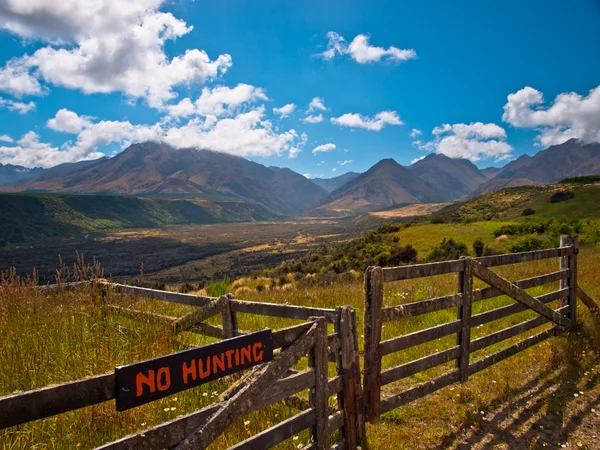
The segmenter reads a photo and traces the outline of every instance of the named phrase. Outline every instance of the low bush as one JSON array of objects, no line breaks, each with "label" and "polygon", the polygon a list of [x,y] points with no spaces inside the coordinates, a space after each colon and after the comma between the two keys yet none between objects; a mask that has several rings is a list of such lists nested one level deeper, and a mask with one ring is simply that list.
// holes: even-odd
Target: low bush
[{"label": "low bush", "polygon": [[551,203],[555,203],[564,202],[569,200],[575,197],[574,193],[570,191],[559,191],[557,192],[556,192],[550,197],[549,202]]},{"label": "low bush", "polygon": [[451,260],[460,258],[460,256],[464,256],[468,255],[468,250],[466,244],[459,242],[454,241],[454,239],[448,239],[444,238],[440,244],[429,253],[426,260],[430,262],[434,261]]},{"label": "low bush", "polygon": [[516,253],[530,251],[538,250],[546,247],[543,241],[535,237],[531,236],[526,236],[528,237],[523,237],[509,247],[509,251],[512,253]]},{"label": "low bush", "polygon": [[534,215],[536,211],[531,208],[527,208],[523,210],[521,215],[523,216],[527,216]]}]

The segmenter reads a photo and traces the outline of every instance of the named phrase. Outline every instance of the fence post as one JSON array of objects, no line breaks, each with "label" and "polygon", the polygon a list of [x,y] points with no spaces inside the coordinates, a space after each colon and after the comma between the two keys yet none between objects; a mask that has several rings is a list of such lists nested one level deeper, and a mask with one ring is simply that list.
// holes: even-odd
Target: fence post
[{"label": "fence post", "polygon": [[365,434],[365,423],[363,412],[358,345],[355,310],[350,306],[338,307],[340,343],[341,341],[341,366],[338,366],[338,372],[343,378],[343,390],[341,394],[340,408],[344,410],[344,439],[346,448],[353,449],[364,444]]},{"label": "fence post", "polygon": [[223,338],[226,339],[234,337],[238,334],[237,319],[236,313],[231,310],[230,301],[233,297],[233,294],[226,294],[224,299],[223,304],[221,311],[223,326]]},{"label": "fence post", "polygon": [[458,308],[458,319],[461,320],[461,328],[457,335],[457,343],[460,347],[460,353],[456,363],[459,373],[461,383],[465,383],[468,379],[469,371],[471,325],[472,308],[473,288],[473,280],[472,267],[470,263],[470,258],[462,258],[465,264],[463,271],[459,272],[458,283],[459,281],[458,291],[464,295],[461,303]]},{"label": "fence post", "polygon": [[315,375],[315,386],[309,397],[310,405],[315,411],[315,425],[313,429],[313,434],[317,450],[322,450],[329,449],[329,442],[330,432],[329,428],[328,383],[328,358],[327,321],[325,317],[311,318],[316,321],[317,327],[314,346],[309,358],[309,365],[313,368]]},{"label": "fence post", "polygon": [[569,310],[569,318],[572,324],[571,329],[574,330],[577,324],[577,266],[578,241],[578,236],[563,235],[560,239],[560,247],[565,247],[570,246],[574,248],[575,254],[560,258],[560,270],[568,269],[570,270],[568,279],[561,279],[561,289],[567,287],[569,288],[568,300]]},{"label": "fence post", "polygon": [[381,317],[381,313],[383,302],[383,271],[381,267],[368,267],[365,273],[364,291],[365,303],[364,336],[365,345],[364,356],[364,386],[365,412],[366,416],[371,423],[379,423],[380,396],[381,386],[380,382],[381,372],[381,359],[380,346],[382,326]]}]

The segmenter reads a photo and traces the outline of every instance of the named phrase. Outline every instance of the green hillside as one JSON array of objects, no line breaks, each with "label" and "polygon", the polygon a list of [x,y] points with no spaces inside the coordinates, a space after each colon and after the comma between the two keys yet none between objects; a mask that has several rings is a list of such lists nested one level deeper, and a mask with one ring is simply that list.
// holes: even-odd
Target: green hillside
[{"label": "green hillside", "polygon": [[24,194],[0,194],[0,245],[23,242],[42,238],[71,236],[83,233],[104,232],[137,228],[152,228],[183,224],[206,224],[224,222],[235,222],[271,220],[277,218],[261,206],[244,202],[224,201],[149,199],[132,197],[96,195]]}]

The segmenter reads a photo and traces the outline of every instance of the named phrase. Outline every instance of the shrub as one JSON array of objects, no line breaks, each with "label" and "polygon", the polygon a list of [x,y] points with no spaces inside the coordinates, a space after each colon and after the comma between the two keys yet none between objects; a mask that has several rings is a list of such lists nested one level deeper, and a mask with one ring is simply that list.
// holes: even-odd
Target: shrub
[{"label": "shrub", "polygon": [[454,241],[452,238],[448,240],[444,238],[438,247],[434,249],[428,254],[427,259],[429,261],[436,261],[457,259],[461,256],[468,255],[468,250],[466,244]]},{"label": "shrub", "polygon": [[564,202],[569,200],[575,197],[574,193],[570,191],[557,191],[550,197],[549,202],[551,203],[555,203]]},{"label": "shrub", "polygon": [[483,251],[482,256],[490,256],[500,254],[500,252],[487,245],[486,245]]},{"label": "shrub", "polygon": [[265,287],[263,284],[258,284],[256,287],[256,291],[260,293],[260,292],[264,291]]},{"label": "shrub", "polygon": [[216,282],[211,282],[207,288],[207,292],[209,296],[214,297],[219,297],[228,293],[230,288],[230,281],[228,277]]},{"label": "shrub", "polygon": [[402,247],[403,246],[392,248],[390,251],[388,259],[386,262],[388,266],[395,266],[399,265],[403,263],[413,263],[416,261],[418,253],[416,249],[410,245],[406,245],[408,246]]},{"label": "shrub", "polygon": [[151,289],[158,290],[166,290],[166,286],[164,282],[161,282],[160,281],[152,283],[151,288]]},{"label": "shrub", "polygon": [[201,290],[206,288],[207,286],[207,282],[206,280],[202,280],[200,281],[199,281],[197,286],[197,290]]},{"label": "shrub", "polygon": [[516,242],[509,247],[509,251],[514,253],[537,250],[544,248],[544,242],[536,237],[529,236],[521,238]]},{"label": "shrub", "polygon": [[194,290],[194,286],[189,283],[186,282],[181,284],[178,289],[178,292],[183,293],[188,293]]},{"label": "shrub", "polygon": [[485,246],[484,242],[478,239],[473,242],[472,246],[476,256],[479,257],[483,255],[484,250]]},{"label": "shrub", "polygon": [[431,219],[431,224],[442,224],[446,223],[445,219],[443,217],[439,216],[436,216]]},{"label": "shrub", "polygon": [[521,215],[524,216],[529,216],[535,214],[535,210],[534,210],[531,208],[527,208],[523,210]]}]

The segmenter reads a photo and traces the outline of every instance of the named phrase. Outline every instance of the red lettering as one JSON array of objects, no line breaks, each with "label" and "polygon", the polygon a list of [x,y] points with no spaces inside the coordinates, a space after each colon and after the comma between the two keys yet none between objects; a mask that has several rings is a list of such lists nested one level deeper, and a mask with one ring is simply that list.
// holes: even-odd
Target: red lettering
[{"label": "red lettering", "polygon": [[229,369],[232,368],[232,360],[231,356],[234,354],[234,350],[229,350],[225,352],[225,354],[227,358],[227,366]]},{"label": "red lettering", "polygon": [[188,377],[191,376],[193,381],[195,381],[197,376],[195,360],[192,360],[189,367],[188,366],[186,362],[183,362],[182,367],[183,381],[184,385],[188,383]]},{"label": "red lettering", "polygon": [[143,395],[144,391],[143,386],[146,385],[148,386],[151,393],[155,392],[156,388],[155,385],[155,381],[154,370],[148,370],[146,376],[141,373],[136,373],[136,396],[139,397]]},{"label": "red lettering", "polygon": [[170,371],[168,367],[162,367],[162,368],[158,370],[156,378],[157,378],[157,386],[160,391],[164,391],[168,389],[169,389],[171,382],[170,375]]},{"label": "red lettering", "polygon": [[246,361],[248,362],[252,362],[251,357],[251,347],[249,344],[247,347],[243,347],[241,350],[241,363],[242,365],[246,363]]},{"label": "red lettering", "polygon": [[212,358],[213,362],[213,373],[217,374],[217,367],[219,367],[220,371],[224,371],[225,367],[224,354],[221,354],[219,358],[215,355],[214,354]]},{"label": "red lettering", "polygon": [[210,376],[211,372],[210,367],[210,357],[209,355],[206,359],[206,365],[203,364],[202,359],[198,359],[198,371],[200,379],[206,378],[206,377]]},{"label": "red lettering", "polygon": [[262,342],[258,342],[253,345],[253,352],[254,360],[255,362],[264,360],[263,359],[263,354],[264,354],[263,350],[258,350],[262,348]]}]

